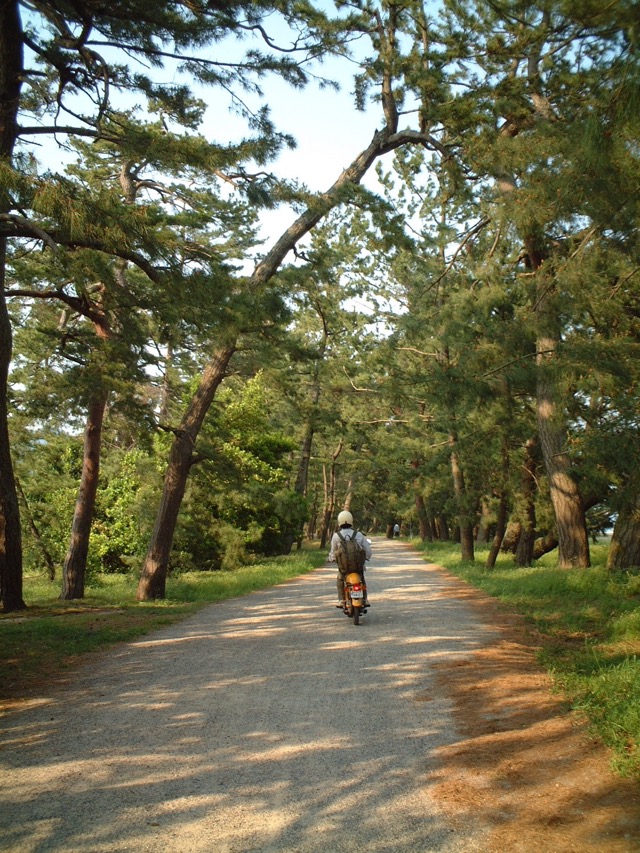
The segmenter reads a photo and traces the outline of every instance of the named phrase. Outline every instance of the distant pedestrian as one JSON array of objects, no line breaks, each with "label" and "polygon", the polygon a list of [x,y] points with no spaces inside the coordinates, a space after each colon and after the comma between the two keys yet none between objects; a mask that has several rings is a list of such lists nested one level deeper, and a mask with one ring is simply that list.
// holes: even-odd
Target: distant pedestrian
[{"label": "distant pedestrian", "polygon": [[400,536],[400,527],[399,523],[395,522],[393,529],[393,537],[395,538]]}]

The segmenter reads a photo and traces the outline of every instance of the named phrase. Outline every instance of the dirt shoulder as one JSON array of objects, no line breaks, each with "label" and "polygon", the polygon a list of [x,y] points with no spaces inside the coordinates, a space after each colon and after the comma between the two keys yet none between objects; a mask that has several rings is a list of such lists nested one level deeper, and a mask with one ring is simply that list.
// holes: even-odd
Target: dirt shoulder
[{"label": "dirt shoulder", "polygon": [[553,690],[552,681],[536,661],[537,642],[522,620],[493,599],[443,570],[454,585],[455,593],[472,606],[482,618],[500,630],[500,641],[473,653],[468,659],[438,666],[437,681],[453,702],[455,722],[463,738],[454,744],[440,748],[441,768],[431,775],[436,784],[433,793],[452,818],[464,821],[475,819],[492,826],[487,852],[586,853],[629,853],[640,850],[640,786],[611,772],[611,752],[593,740],[585,725]]}]

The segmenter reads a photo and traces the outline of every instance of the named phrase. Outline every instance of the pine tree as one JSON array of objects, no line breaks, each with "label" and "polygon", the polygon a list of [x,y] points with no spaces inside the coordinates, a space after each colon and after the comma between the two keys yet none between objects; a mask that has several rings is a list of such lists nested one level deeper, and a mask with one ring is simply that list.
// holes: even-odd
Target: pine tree
[{"label": "pine tree", "polygon": [[[218,146],[218,162],[238,164],[238,179],[261,191],[245,168],[250,157],[260,164],[291,141],[274,131],[266,107],[253,114],[243,105],[241,90],[261,91],[254,81],[271,71],[297,86],[307,81],[302,62],[327,50],[339,49],[339,29],[310,3],[236,2],[211,6],[175,0],[152,5],[136,0],[102,9],[86,1],[71,6],[53,1],[29,4],[8,0],[0,8],[0,283],[2,294],[0,311],[0,572],[3,607],[8,610],[24,607],[21,589],[22,564],[19,513],[7,429],[7,384],[11,353],[11,326],[4,297],[7,240],[34,240],[50,247],[92,248],[137,264],[154,282],[158,280],[157,269],[146,251],[148,231],[143,221],[131,219],[132,231],[112,220],[109,230],[97,226],[105,221],[100,195],[88,204],[60,180],[34,176],[33,153],[27,142],[55,132],[57,138],[86,138],[120,144],[124,132],[113,112],[119,93],[137,93],[151,108],[163,112],[168,123],[192,124],[202,117],[202,108],[195,109],[188,85],[161,85],[129,64],[128,56],[142,57],[153,69],[171,64],[175,70],[204,85],[220,85],[231,91],[236,106],[244,112],[253,130],[253,139],[247,139],[231,156]],[[266,35],[262,20],[274,11],[293,26],[295,45],[281,50],[266,36],[264,51],[252,49],[234,63],[222,62],[208,48],[226,36],[240,38],[247,34]],[[199,144],[210,167],[216,156],[216,146]],[[20,13],[24,7],[27,17],[24,26]],[[137,140],[128,133],[129,146]]]}]

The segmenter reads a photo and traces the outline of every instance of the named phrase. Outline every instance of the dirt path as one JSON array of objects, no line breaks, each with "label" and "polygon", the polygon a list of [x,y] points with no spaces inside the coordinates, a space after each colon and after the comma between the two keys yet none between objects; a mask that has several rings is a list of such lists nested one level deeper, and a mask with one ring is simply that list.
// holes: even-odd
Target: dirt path
[{"label": "dirt path", "polygon": [[326,568],[282,586],[207,608],[189,620],[95,658],[79,670],[65,690],[55,690],[5,719],[0,744],[0,849],[6,851],[221,853],[335,853],[356,849],[399,853],[519,851],[542,853],[629,853],[640,850],[640,811],[637,788],[610,775],[606,756],[569,723],[534,660],[523,630],[488,601],[399,543],[377,541],[369,575],[373,606],[358,629],[334,608],[334,569]]}]

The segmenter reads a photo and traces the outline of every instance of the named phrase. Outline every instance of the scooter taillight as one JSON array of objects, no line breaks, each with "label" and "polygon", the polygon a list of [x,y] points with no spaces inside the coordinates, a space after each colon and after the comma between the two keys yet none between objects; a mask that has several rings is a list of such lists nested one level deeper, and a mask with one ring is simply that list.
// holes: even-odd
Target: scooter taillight
[{"label": "scooter taillight", "polygon": [[363,587],[359,584],[353,584],[352,586],[352,590],[355,591],[360,591],[362,588]]}]

